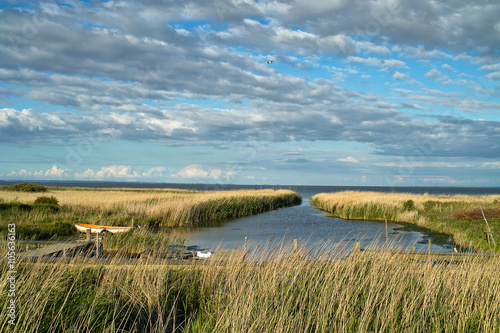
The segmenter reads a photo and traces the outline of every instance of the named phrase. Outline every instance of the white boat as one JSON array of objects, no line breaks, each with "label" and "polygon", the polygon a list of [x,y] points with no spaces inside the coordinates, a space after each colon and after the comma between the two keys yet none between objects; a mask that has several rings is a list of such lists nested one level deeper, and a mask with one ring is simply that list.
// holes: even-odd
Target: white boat
[{"label": "white boat", "polygon": [[97,225],[78,223],[74,224],[78,231],[85,233],[86,233],[89,228],[91,232],[92,233],[109,232],[113,233],[126,232],[132,229],[134,229],[134,227],[129,227],[107,226]]},{"label": "white boat", "polygon": [[205,252],[197,251],[196,253],[196,257],[201,258],[208,258],[213,254],[210,252]]}]

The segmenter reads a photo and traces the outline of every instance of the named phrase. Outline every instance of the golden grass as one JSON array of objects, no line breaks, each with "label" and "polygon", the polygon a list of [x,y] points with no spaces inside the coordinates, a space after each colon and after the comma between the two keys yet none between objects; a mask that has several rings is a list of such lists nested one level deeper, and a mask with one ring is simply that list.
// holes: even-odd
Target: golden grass
[{"label": "golden grass", "polygon": [[[16,286],[17,322],[14,330],[21,332],[360,332],[496,332],[500,326],[500,275],[498,271],[500,261],[498,257],[485,261],[471,260],[460,264],[426,263],[393,259],[382,253],[350,257],[344,260],[306,260],[291,256],[291,244],[283,244],[270,261],[253,260],[212,263],[205,265],[152,265],[145,261],[121,266],[119,256],[109,264],[94,262],[23,263],[19,265]],[[327,248],[323,250],[332,258],[346,255],[342,247]],[[3,265],[0,269],[0,288],[6,288],[7,268]],[[1,293],[0,298],[2,313],[6,313],[7,301],[6,293]],[[263,250],[252,254],[253,259],[267,258],[269,253]],[[9,332],[5,318],[0,324],[0,331]],[[305,254],[308,249],[299,249]]]},{"label": "golden grass", "polygon": [[61,205],[77,205],[87,207],[97,207],[101,209],[111,209],[118,205],[126,207],[127,206],[143,205],[146,207],[155,206],[159,209],[163,209],[168,210],[182,205],[189,206],[205,201],[224,199],[230,197],[273,196],[295,192],[288,190],[274,190],[270,189],[258,190],[205,191],[207,192],[170,189],[92,189],[51,188],[47,192],[41,193],[30,193],[22,192],[0,191],[0,199],[7,201],[20,201],[24,203],[33,203],[37,197],[44,196],[55,196]]},{"label": "golden grass", "polygon": [[424,210],[426,205],[430,201],[437,201],[438,203],[445,204],[448,209],[454,203],[458,203],[470,205],[489,205],[494,203],[500,201],[500,195],[485,195],[481,196],[461,195],[439,195],[400,193],[391,193],[368,191],[344,191],[332,193],[321,193],[314,196],[311,200],[318,200],[327,205],[340,208],[355,205],[376,205],[389,208],[396,207],[402,210],[404,202],[412,199],[417,210]]},{"label": "golden grass", "polygon": [[64,232],[70,232],[60,225],[78,222],[94,224],[117,225],[131,225],[133,218],[138,225],[157,227],[162,226],[195,226],[206,220],[231,218],[260,213],[274,209],[295,205],[301,203],[301,197],[293,191],[287,190],[275,190],[269,189],[255,190],[210,191],[204,192],[164,189],[88,189],[54,188],[49,187],[47,192],[42,193],[28,193],[22,192],[0,191],[0,203],[19,202],[25,205],[33,205],[38,197],[42,196],[55,197],[59,203],[60,207],[57,211],[49,211],[47,207],[39,206],[26,212],[20,212],[26,208],[12,209],[5,209],[1,212],[4,222],[10,223],[14,222],[27,227],[21,230],[29,234],[29,227],[52,224]]},{"label": "golden grass", "polygon": [[[477,214],[481,206],[488,213],[491,230],[494,238],[500,241],[500,215],[496,214],[500,205],[500,195],[484,195],[480,196],[460,195],[432,195],[426,194],[422,195],[405,193],[390,193],[366,191],[346,191],[333,193],[321,193],[312,197],[310,203],[330,213],[334,216],[347,219],[384,220],[413,223],[419,226],[428,228],[434,231],[452,234],[456,243],[464,247],[469,246],[469,242],[473,241],[474,248],[489,251],[498,251],[500,246],[495,247],[492,241],[488,239],[486,225],[481,215]],[[480,218],[466,218],[473,216]]]}]

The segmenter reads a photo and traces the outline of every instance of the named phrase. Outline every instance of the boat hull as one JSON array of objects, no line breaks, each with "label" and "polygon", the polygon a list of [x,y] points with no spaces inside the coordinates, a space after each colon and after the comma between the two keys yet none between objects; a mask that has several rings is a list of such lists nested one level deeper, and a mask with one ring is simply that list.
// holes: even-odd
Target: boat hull
[{"label": "boat hull", "polygon": [[94,233],[108,232],[115,233],[126,232],[132,229],[134,229],[134,227],[123,227],[107,226],[95,225],[79,223],[75,223],[74,225],[79,232],[86,233],[89,228],[91,233]]}]

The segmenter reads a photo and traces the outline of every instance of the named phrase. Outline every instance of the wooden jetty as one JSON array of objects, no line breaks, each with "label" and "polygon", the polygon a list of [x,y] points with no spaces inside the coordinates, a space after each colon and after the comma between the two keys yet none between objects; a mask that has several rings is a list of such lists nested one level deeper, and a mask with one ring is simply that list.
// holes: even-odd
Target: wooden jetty
[{"label": "wooden jetty", "polygon": [[[58,242],[52,245],[45,246],[32,250],[25,251],[20,253],[21,260],[32,261],[36,261],[43,258],[47,258],[59,256],[68,257],[73,256],[79,253],[87,253],[91,251],[95,246],[95,240],[83,240],[85,241],[80,241]],[[35,242],[39,245],[41,243]],[[35,243],[34,241],[29,243]]]}]

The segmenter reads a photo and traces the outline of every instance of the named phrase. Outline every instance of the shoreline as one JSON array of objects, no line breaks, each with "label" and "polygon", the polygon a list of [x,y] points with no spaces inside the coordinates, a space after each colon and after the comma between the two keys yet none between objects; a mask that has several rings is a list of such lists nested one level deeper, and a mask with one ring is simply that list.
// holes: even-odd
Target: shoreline
[{"label": "shoreline", "polygon": [[[16,223],[19,236],[40,239],[50,238],[55,235],[62,236],[76,234],[74,223],[84,223],[113,226],[131,226],[133,221],[137,226],[152,227],[197,226],[208,220],[220,220],[257,214],[280,208],[298,205],[302,202],[302,196],[290,190],[275,190],[271,189],[255,190],[207,191],[194,191],[174,189],[103,189],[44,187],[37,192],[12,191],[3,186],[0,190],[0,212],[2,219],[0,223],[0,233],[5,233],[8,223]],[[24,189],[32,190],[31,184],[27,184]]]},{"label": "shoreline", "polygon": [[[494,241],[500,238],[500,195],[490,195],[472,196],[460,195],[448,196],[423,194],[370,192],[354,191],[317,194],[310,199],[310,204],[334,217],[351,220],[391,221],[398,223],[407,223],[430,230],[432,232],[443,233],[451,236],[455,244],[463,248],[471,247],[477,251],[490,252],[500,252],[500,245]],[[488,212],[490,219],[487,219],[492,228],[488,230],[482,216],[477,215],[479,207]]]}]

